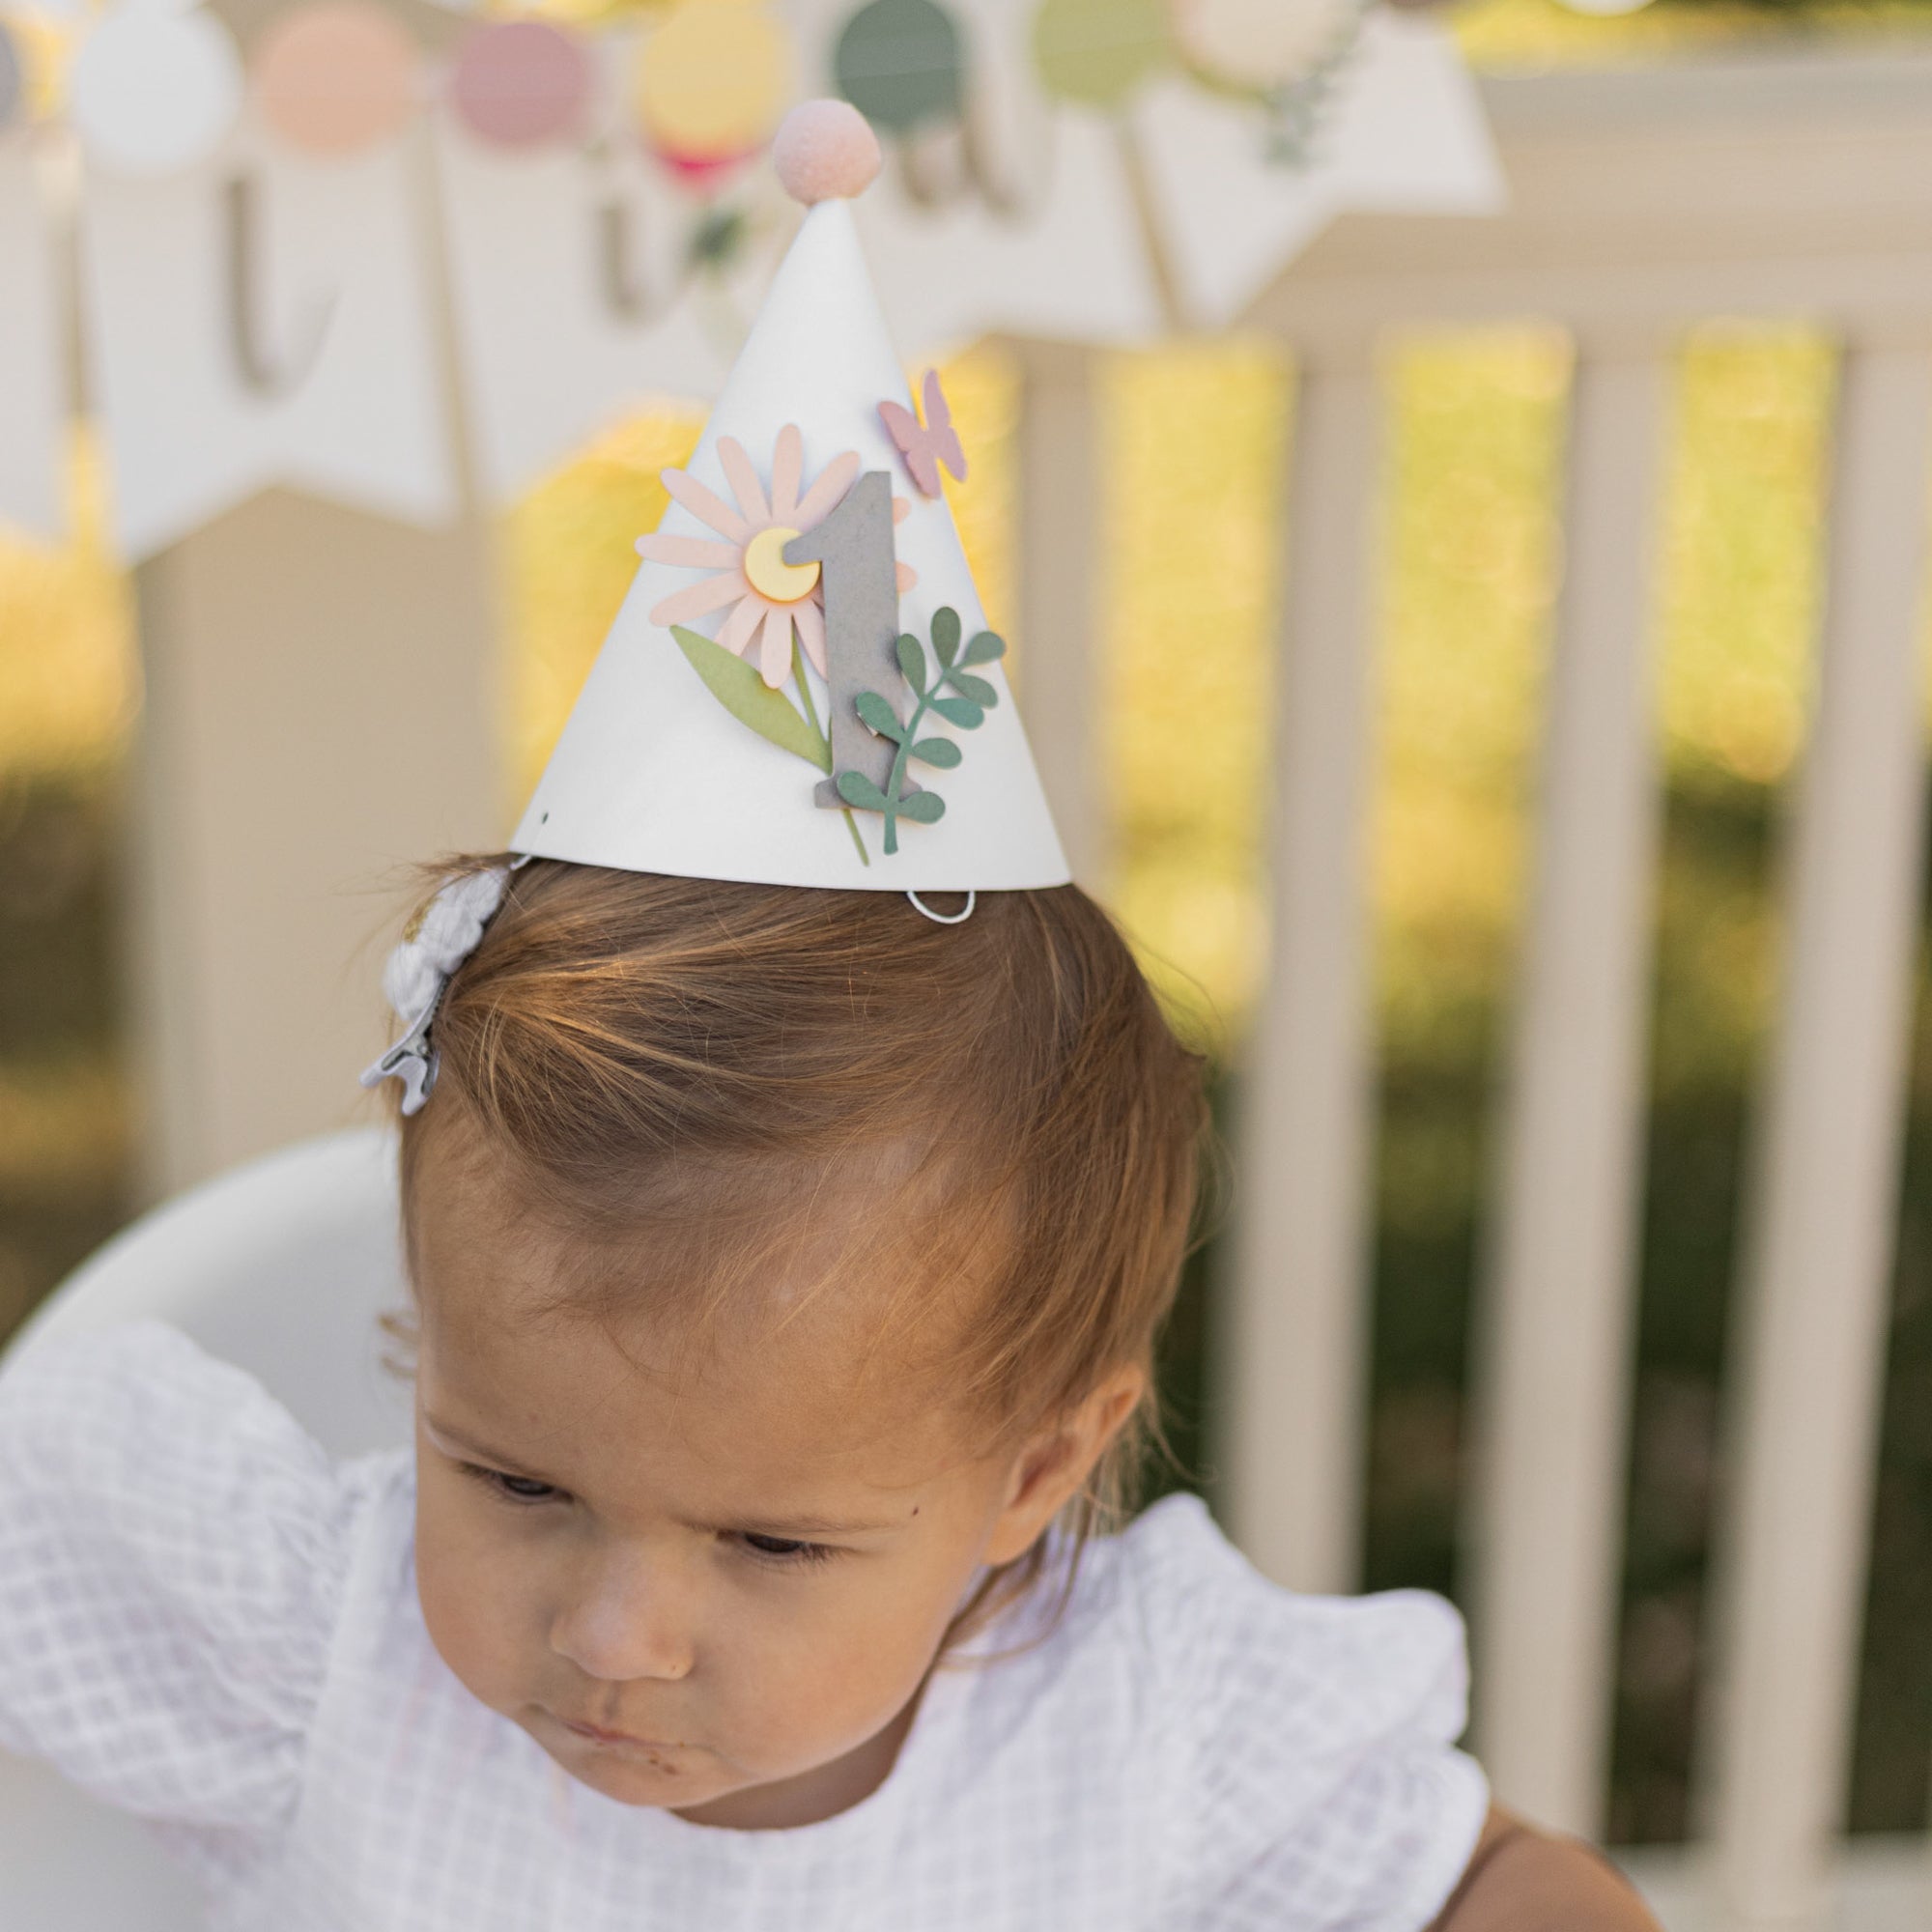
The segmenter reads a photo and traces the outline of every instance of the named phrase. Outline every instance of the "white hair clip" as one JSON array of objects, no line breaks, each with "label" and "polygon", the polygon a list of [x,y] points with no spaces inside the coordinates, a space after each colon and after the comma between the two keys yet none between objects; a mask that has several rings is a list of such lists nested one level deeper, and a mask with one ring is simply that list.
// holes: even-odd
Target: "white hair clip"
[{"label": "white hair clip", "polygon": [[413,1115],[424,1105],[437,1081],[438,1058],[429,1041],[430,1028],[450,977],[474,949],[502,900],[510,872],[528,861],[525,854],[508,866],[459,875],[445,882],[426,908],[416,931],[392,950],[384,971],[384,989],[393,1009],[407,1024],[403,1036],[360,1074],[360,1085],[371,1089],[392,1075],[404,1081],[403,1114]]}]

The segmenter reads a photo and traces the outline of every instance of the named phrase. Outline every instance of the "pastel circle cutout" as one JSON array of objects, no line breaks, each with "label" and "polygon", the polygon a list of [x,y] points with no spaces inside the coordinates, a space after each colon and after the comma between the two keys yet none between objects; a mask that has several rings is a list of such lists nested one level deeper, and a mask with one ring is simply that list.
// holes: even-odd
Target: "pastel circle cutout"
[{"label": "pastel circle cutout", "polygon": [[1184,57],[1212,78],[1238,87],[1268,91],[1305,77],[1348,45],[1361,17],[1360,0],[1177,0],[1174,21],[1175,38]]},{"label": "pastel circle cutout", "polygon": [[632,95],[639,120],[652,145],[673,163],[696,165],[743,156],[756,150],[770,137],[792,92],[791,43],[785,31],[759,0],[688,0],[639,44]]},{"label": "pastel circle cutout", "polygon": [[839,91],[877,127],[902,135],[930,121],[957,118],[964,105],[964,57],[960,33],[950,14],[932,0],[873,0],[848,20],[833,56]]},{"label": "pastel circle cutout", "polygon": [[80,47],[69,78],[70,115],[90,159],[111,171],[137,176],[166,175],[188,168],[213,155],[233,127],[242,104],[243,77],[240,57],[228,31],[208,13],[177,13],[167,5],[138,0],[103,16]]},{"label": "pastel circle cutout", "polygon": [[401,26],[368,0],[324,0],[282,17],[262,37],[251,67],[255,97],[269,128],[289,146],[317,158],[344,158],[364,152],[399,132],[414,110],[417,99],[416,55]]},{"label": "pastel circle cutout", "polygon": [[450,85],[453,109],[469,130],[484,143],[507,149],[520,149],[566,139],[582,128],[595,78],[589,53],[574,36],[546,21],[517,20],[479,27],[465,40],[457,55]]},{"label": "pastel circle cutout", "polygon": [[1033,41],[1035,63],[1046,91],[1061,99],[1104,109],[1117,109],[1170,58],[1167,0],[1045,0],[1035,19]]}]

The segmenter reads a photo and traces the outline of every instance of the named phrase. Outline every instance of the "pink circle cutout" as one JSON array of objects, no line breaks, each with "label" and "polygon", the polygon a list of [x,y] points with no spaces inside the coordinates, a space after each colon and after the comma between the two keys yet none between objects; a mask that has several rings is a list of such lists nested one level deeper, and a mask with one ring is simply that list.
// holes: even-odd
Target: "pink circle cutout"
[{"label": "pink circle cutout", "polygon": [[255,96],[270,128],[293,147],[317,157],[347,157],[376,145],[403,128],[416,106],[416,55],[403,30],[385,14],[365,0],[325,0],[282,17],[262,39],[252,65]]},{"label": "pink circle cutout", "polygon": [[553,24],[532,20],[520,20],[478,27],[462,43],[451,78],[452,102],[458,116],[478,139],[504,148],[522,148],[569,137],[582,127],[592,91],[594,70],[581,42]]}]

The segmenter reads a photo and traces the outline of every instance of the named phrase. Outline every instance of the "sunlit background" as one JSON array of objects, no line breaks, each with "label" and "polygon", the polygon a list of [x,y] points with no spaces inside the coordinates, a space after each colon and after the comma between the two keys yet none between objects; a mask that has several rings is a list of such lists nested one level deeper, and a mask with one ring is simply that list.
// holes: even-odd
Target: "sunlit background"
[{"label": "sunlit background", "polygon": [[[1560,554],[1554,505],[1569,362],[1562,336],[1530,328],[1392,344],[1385,366],[1394,421],[1374,827],[1381,1074],[1369,1582],[1457,1588],[1458,1447],[1471,1283],[1481,1248],[1499,1044],[1522,920],[1535,723]],[[1657,661],[1667,801],[1656,956],[1641,1336],[1611,1838],[1625,1844],[1683,1837],[1717,1452],[1716,1407],[1752,1074],[1768,1026],[1775,947],[1767,866],[1804,719],[1833,355],[1805,333],[1713,327],[1685,343],[1677,367]],[[1232,340],[1104,362],[1104,734],[1117,825],[1110,895],[1172,997],[1222,1049],[1239,1038],[1263,965],[1262,823],[1287,373],[1270,350]],[[128,1123],[117,1031],[114,862],[128,746],[139,713],[128,585],[101,540],[100,471],[83,437],[72,459],[76,541],[55,554],[0,541],[0,1336],[128,1213]],[[1918,1830],[1932,1799],[1932,1036],[1923,974],[1853,1805],[1858,1830]],[[507,520],[502,591],[511,621],[500,683],[507,812],[534,780],[636,565],[630,540],[663,512],[658,468],[687,455],[702,422],[697,412],[626,422],[531,493]],[[1537,0],[1493,0],[1461,14],[1458,32],[1479,65],[1584,61],[1796,31],[1856,34],[1918,9],[1662,5],[1622,19],[1590,19]],[[946,375],[974,469],[954,499],[993,622],[1011,624],[1013,368],[981,349]],[[1210,1251],[1176,1328],[1172,1371],[1185,1446],[1204,1399],[1198,1369],[1213,1304]]]}]

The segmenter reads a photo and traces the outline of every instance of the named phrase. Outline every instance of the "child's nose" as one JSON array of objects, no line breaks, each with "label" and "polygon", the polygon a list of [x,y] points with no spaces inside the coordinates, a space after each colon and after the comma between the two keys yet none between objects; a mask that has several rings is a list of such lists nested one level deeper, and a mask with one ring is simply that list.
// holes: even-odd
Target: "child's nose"
[{"label": "child's nose", "polygon": [[611,1548],[602,1553],[581,1576],[575,1588],[554,1617],[551,1634],[552,1648],[593,1677],[613,1682],[649,1678],[676,1681],[689,1675],[695,1663],[694,1621],[671,1561],[651,1559],[639,1551]]}]

